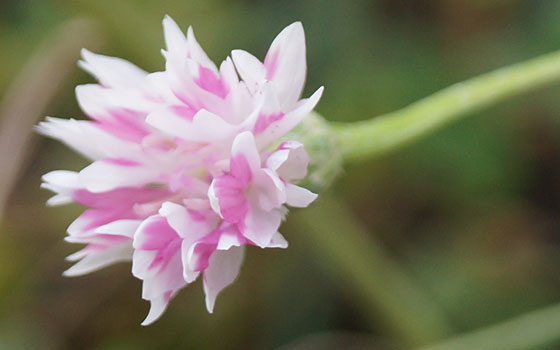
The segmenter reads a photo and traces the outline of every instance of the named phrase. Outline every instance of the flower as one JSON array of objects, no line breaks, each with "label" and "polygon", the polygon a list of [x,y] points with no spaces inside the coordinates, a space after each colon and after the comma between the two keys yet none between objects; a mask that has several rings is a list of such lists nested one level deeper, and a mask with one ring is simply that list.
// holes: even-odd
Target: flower
[{"label": "flower", "polygon": [[83,51],[80,66],[98,79],[99,83],[77,86],[76,93],[81,108],[92,120],[83,121],[48,118],[37,127],[40,132],[63,142],[91,160],[91,164],[78,172],[58,170],[44,175],[42,186],[56,193],[47,203],[53,205],[75,202],[88,207],[68,228],[67,241],[87,245],[67,259],[76,262],[64,275],[73,276],[88,273],[116,262],[132,260],[132,274],[143,281],[142,297],[151,303],[150,312],[142,324],[149,324],[161,316],[173,295],[202,274],[207,310],[212,313],[218,293],[237,279],[246,245],[264,248],[287,248],[287,242],[278,230],[288,211],[286,206],[305,207],[316,198],[315,194],[294,184],[306,176],[309,159],[301,142],[279,140],[313,110],[323,92],[321,87],[308,99],[300,99],[306,73],[304,32],[299,21],[284,29],[273,42],[263,62],[243,50],[236,50],[218,67],[206,56],[189,27],[186,37],[170,17],[165,17],[163,24],[167,49],[163,53],[166,60],[165,71],[148,74],[127,61]]}]

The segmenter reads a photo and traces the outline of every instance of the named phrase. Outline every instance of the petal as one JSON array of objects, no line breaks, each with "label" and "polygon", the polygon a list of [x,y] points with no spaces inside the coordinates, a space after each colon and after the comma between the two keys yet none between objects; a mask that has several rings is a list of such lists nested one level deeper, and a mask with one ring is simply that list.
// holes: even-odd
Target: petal
[{"label": "petal", "polygon": [[236,68],[240,76],[246,84],[248,89],[250,90],[252,94],[256,94],[259,89],[261,84],[264,83],[266,73],[264,65],[255,57],[251,54],[243,50],[233,50],[231,55]]},{"label": "petal", "polygon": [[175,203],[165,202],[159,212],[162,216],[166,217],[168,223],[182,238],[181,250],[183,269],[183,277],[187,283],[194,281],[198,275],[198,271],[194,271],[189,264],[189,251],[195,242],[207,235],[218,225],[219,217],[209,210],[203,211],[195,211],[189,210]]},{"label": "petal", "polygon": [[216,250],[228,250],[234,247],[239,247],[246,244],[251,243],[245,239],[235,226],[232,225],[225,229],[223,231],[217,243]]},{"label": "petal", "polygon": [[80,85],[75,88],[76,97],[81,108],[88,116],[97,121],[96,126],[108,132],[117,137],[138,143],[149,133],[149,129],[145,123],[145,116],[151,111],[161,107],[161,105],[173,100],[166,97],[162,97],[165,93],[160,93],[150,82],[142,84],[143,88],[111,89],[95,84]]},{"label": "petal", "polygon": [[149,325],[159,319],[166,309],[169,301],[169,297],[164,296],[166,295],[161,295],[161,296],[154,298],[150,300],[150,309],[148,314],[141,324],[143,326]]},{"label": "petal", "polygon": [[249,131],[245,131],[236,136],[233,142],[232,147],[232,159],[241,159],[237,156],[242,156],[246,161],[249,166],[251,172],[254,172],[261,168],[261,161],[260,157],[255,141],[253,134]]},{"label": "petal", "polygon": [[244,253],[244,247],[232,247],[231,249],[223,251],[215,251],[210,258],[209,266],[204,272],[203,286],[206,297],[206,305],[208,312],[212,313],[213,311],[217,295],[226,287],[230,285],[238,276]]},{"label": "petal", "polygon": [[245,226],[242,231],[244,236],[260,247],[263,248],[267,247],[270,243],[273,236],[277,232],[282,220],[282,214],[280,210],[273,210],[268,212],[263,210],[257,206],[252,206],[248,213],[244,222]]},{"label": "petal", "polygon": [[213,180],[209,187],[208,194],[210,205],[213,211],[222,217],[223,217],[220,210],[219,202],[218,198],[216,194],[214,184],[215,186],[215,180]]},{"label": "petal", "polygon": [[67,120],[57,118],[47,117],[45,122],[41,122],[35,129],[42,134],[59,140],[83,155],[93,160],[109,157],[116,158],[124,155],[129,156],[137,154],[140,150],[139,145],[122,140],[102,130],[89,121],[79,121],[72,119]]},{"label": "petal", "polygon": [[289,141],[282,143],[274,153],[270,155],[266,162],[267,167],[277,172],[282,179],[286,181],[299,180],[304,178],[307,174],[307,168],[309,160],[309,157],[304,147],[300,142],[294,141]]},{"label": "petal", "polygon": [[227,87],[231,88],[237,85],[239,81],[238,76],[236,72],[235,67],[231,58],[228,57],[220,64],[219,73],[223,81]]},{"label": "petal", "polygon": [[207,68],[212,70],[214,73],[218,73],[217,67],[215,65],[208,57],[197,41],[193,31],[192,27],[189,26],[187,33],[188,52],[191,59],[192,59],[199,64]]},{"label": "petal", "polygon": [[78,179],[78,174],[77,172],[61,170],[55,170],[43,175],[42,180],[41,189],[42,187],[58,194],[54,196],[47,201],[47,205],[51,206],[69,203],[73,200],[72,195],[81,186]]},{"label": "petal", "polygon": [[188,50],[187,41],[184,34],[174,20],[170,16],[166,15],[163,20],[164,36],[168,54],[167,57],[169,59],[175,60],[175,62],[184,62],[187,58],[188,54]]},{"label": "petal", "polygon": [[166,108],[150,113],[146,119],[146,123],[170,135],[190,141],[203,142],[208,142],[229,137],[234,134],[237,129],[234,125],[228,123],[219,116],[204,109],[202,109],[196,113],[191,121],[179,116],[174,109]]},{"label": "petal", "polygon": [[280,232],[276,232],[272,238],[267,248],[282,248],[284,249],[288,247],[288,243],[281,233]]},{"label": "petal", "polygon": [[131,238],[133,238],[135,232],[142,222],[141,220],[135,220],[125,219],[123,220],[117,220],[107,224],[97,227],[94,231],[94,233],[125,236]]},{"label": "petal", "polygon": [[110,191],[120,187],[130,187],[141,186],[150,183],[157,183],[161,170],[154,166],[146,166],[136,163],[130,163],[115,161],[111,159],[104,159],[96,161],[82,170],[79,175],[81,181],[89,191],[96,193]]},{"label": "petal", "polygon": [[320,87],[311,97],[299,101],[294,109],[288,113],[287,113],[280,119],[270,124],[268,128],[256,136],[256,141],[259,149],[263,148],[284,135],[301,122],[314,108],[318,102],[323,92],[323,87]]},{"label": "petal", "polygon": [[266,168],[256,174],[254,183],[257,189],[252,191],[250,201],[258,203],[259,207],[266,211],[276,209],[286,202],[286,194],[284,182],[271,170]]},{"label": "petal", "polygon": [[227,96],[228,92],[228,88],[224,84],[220,76],[210,69],[203,66],[199,64],[197,75],[195,79],[196,84],[206,91],[211,93],[223,99]]},{"label": "petal", "polygon": [[[72,199],[70,196],[61,194],[56,194],[48,199],[46,202],[47,207],[48,206],[57,206],[72,203]],[[40,185],[42,188],[46,188],[45,184]]]},{"label": "petal", "polygon": [[290,184],[286,184],[287,200],[287,204],[293,207],[297,207],[301,208],[306,207],[317,198],[317,194],[314,193],[302,187],[296,185]]},{"label": "petal", "polygon": [[305,36],[301,22],[295,22],[284,29],[274,40],[265,58],[264,63],[266,71],[266,78],[274,83],[274,86],[279,98],[280,103],[283,109],[291,109],[295,104],[301,94],[305,80],[306,72],[306,57]]},{"label": "petal", "polygon": [[153,300],[164,296],[169,299],[173,294],[186,285],[183,275],[183,267],[181,259],[181,239],[177,234],[167,223],[166,218],[158,215],[154,215],[143,222],[135,233],[133,244],[135,248],[132,259],[133,261],[132,271],[134,276],[143,280],[142,298],[146,300]]},{"label": "petal", "polygon": [[[136,250],[152,250],[156,251],[164,249],[171,242],[179,238],[177,232],[170,227],[165,217],[158,215],[154,215],[143,221],[139,228],[136,231],[134,235],[133,246]],[[144,272],[137,270],[140,275]],[[134,266],[132,270],[136,270]]]},{"label": "petal", "polygon": [[126,242],[118,244],[101,251],[89,254],[62,274],[65,276],[78,276],[93,272],[118,262],[131,260],[133,252],[130,240]]},{"label": "petal", "polygon": [[170,202],[164,202],[159,212],[159,214],[165,217],[169,225],[187,242],[193,242],[208,234],[215,229],[220,219],[211,210],[199,210],[201,211],[190,210],[178,204]]},{"label": "petal", "polygon": [[232,223],[238,223],[243,221],[248,211],[248,202],[243,192],[247,185],[247,181],[243,181],[231,175],[227,174],[214,179],[210,187],[209,196],[214,211],[218,214],[226,221]]},{"label": "petal", "polygon": [[79,189],[74,192],[72,196],[76,202],[89,207],[113,209],[123,207],[132,207],[138,204],[141,204],[159,201],[173,194],[164,188],[139,188],[125,187],[106,192],[98,193],[93,193],[83,189]]},{"label": "petal", "polygon": [[144,79],[147,74],[146,72],[129,62],[125,60],[118,58],[94,54],[85,49],[82,49],[82,53],[83,61],[79,61],[79,65],[85,70],[97,78],[101,84],[110,87],[135,87]]},{"label": "petal", "polygon": [[114,208],[90,209],[85,210],[78,218],[71,223],[67,230],[69,235],[76,235],[80,236],[98,228],[100,226],[105,225],[120,219],[135,217],[131,206],[128,206],[115,206]]}]

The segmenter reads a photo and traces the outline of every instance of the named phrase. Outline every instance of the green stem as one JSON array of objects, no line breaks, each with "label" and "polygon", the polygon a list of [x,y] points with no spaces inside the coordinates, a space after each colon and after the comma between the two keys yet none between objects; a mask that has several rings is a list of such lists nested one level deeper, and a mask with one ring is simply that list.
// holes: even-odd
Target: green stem
[{"label": "green stem", "polygon": [[344,157],[345,161],[357,161],[375,156],[406,144],[430,132],[447,123],[473,112],[528,91],[536,89],[560,81],[560,51],[542,56],[488,73],[451,86],[404,108],[388,114],[365,121],[345,124],[338,124],[334,126]]},{"label": "green stem", "polygon": [[487,328],[463,335],[458,336],[437,344],[423,348],[423,350],[469,350],[473,349],[482,350],[487,349],[497,350],[532,349],[555,345],[560,339],[560,304],[556,304],[540,310],[531,312],[496,325]]},{"label": "green stem", "polygon": [[322,257],[321,264],[330,272],[334,272],[341,285],[353,289],[359,297],[366,314],[373,322],[379,324],[379,319],[395,337],[409,345],[423,344],[440,339],[451,333],[446,317],[434,302],[407,275],[390,257],[381,244],[361,226],[348,207],[325,192],[318,201],[304,211],[295,213],[290,221],[297,224],[300,232],[306,232],[301,237],[309,240],[309,246],[318,257]]}]

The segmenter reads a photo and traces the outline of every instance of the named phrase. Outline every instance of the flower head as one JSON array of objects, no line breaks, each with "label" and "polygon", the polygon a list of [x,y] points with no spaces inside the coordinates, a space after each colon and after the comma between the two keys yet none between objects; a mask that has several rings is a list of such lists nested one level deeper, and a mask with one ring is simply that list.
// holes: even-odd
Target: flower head
[{"label": "flower head", "polygon": [[92,120],[83,121],[48,118],[37,127],[41,133],[60,140],[93,161],[79,172],[57,170],[44,175],[44,187],[56,193],[47,203],[53,205],[76,202],[88,207],[68,228],[67,241],[87,245],[67,259],[77,262],[64,273],[71,276],[85,274],[119,261],[132,260],[132,274],[143,281],[142,297],[151,302],[151,309],[143,324],[149,324],[161,315],[174,295],[182,288],[202,276],[208,312],[212,312],[217,294],[234,281],[240,269],[245,246],[252,245],[264,248],[285,248],[288,244],[278,230],[287,213],[287,206],[305,207],[315,199],[316,195],[294,183],[306,176],[308,157],[301,142],[278,140],[301,122],[317,104],[322,92],[322,87],[307,99],[299,99],[306,74],[304,33],[300,23],[294,23],[283,30],[273,42],[263,62],[243,50],[236,50],[218,67],[209,59],[196,40],[191,27],[185,36],[171,18],[166,17],[163,22],[167,49],[163,51],[166,61],[165,71],[148,74],[127,61],[83,51],[80,65],[98,79],[99,83],[77,86],[76,93],[81,108]]}]

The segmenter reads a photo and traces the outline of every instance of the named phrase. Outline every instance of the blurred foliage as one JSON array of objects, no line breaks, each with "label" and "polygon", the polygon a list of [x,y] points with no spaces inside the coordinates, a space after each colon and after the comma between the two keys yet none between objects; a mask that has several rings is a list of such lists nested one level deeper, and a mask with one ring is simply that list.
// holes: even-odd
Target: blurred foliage
[{"label": "blurred foliage", "polygon": [[[451,84],[492,69],[560,49],[560,2],[553,0],[428,0],[277,1],[175,0],[1,0],[0,5],[0,96],[5,92],[35,48],[61,23],[78,15],[96,20],[102,32],[102,53],[126,58],[149,70],[163,70],[161,20],[166,12],[185,28],[192,25],[202,46],[216,62],[224,58],[234,48],[244,48],[262,58],[271,40],[285,25],[300,19],[306,30],[309,72],[305,95],[325,84],[326,90],[317,111],[332,121],[355,121],[392,111]],[[441,307],[459,332],[475,329],[560,300],[560,88],[554,87],[501,105],[450,126],[411,146],[385,157],[346,168],[332,192],[351,207],[358,218]],[[52,169],[79,169],[86,163],[62,145],[47,139],[40,139],[12,194],[0,228],[0,349],[8,349],[264,349],[323,349],[324,339],[312,334],[345,331],[344,342],[358,347],[391,348],[400,341],[389,337],[383,325],[370,322],[371,316],[351,290],[313,250],[305,231],[292,224],[283,228],[291,244],[288,251],[249,249],[239,280],[220,297],[214,315],[206,314],[200,282],[180,292],[160,321],[146,329],[138,326],[149,306],[140,299],[140,282],[129,275],[130,265],[122,264],[87,276],[69,279],[60,276],[68,264],[62,259],[78,247],[62,242],[66,227],[80,211],[80,207],[44,208],[48,193],[39,190],[40,175]],[[48,109],[48,115],[82,117],[71,89],[66,89]],[[76,69],[72,84],[91,82],[92,78]]]}]

